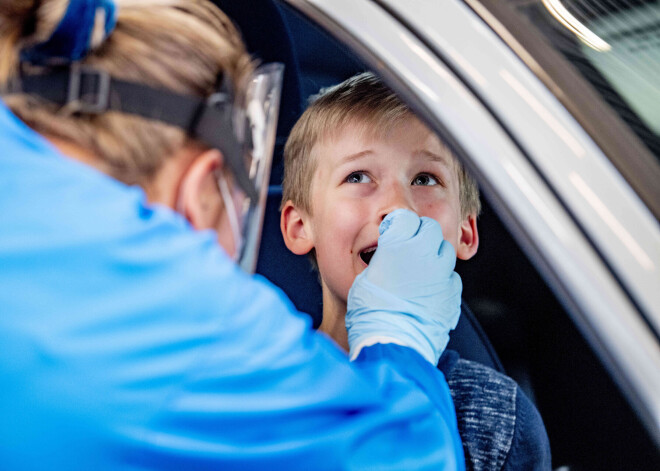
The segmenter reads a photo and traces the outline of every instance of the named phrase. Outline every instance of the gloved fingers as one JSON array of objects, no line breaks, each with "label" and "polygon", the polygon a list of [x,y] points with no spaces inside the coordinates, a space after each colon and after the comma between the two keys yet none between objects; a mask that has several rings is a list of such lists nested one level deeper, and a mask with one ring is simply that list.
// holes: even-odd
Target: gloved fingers
[{"label": "gloved fingers", "polygon": [[416,235],[420,227],[421,223],[419,216],[410,210],[404,209],[397,209],[386,216],[379,226],[379,230],[380,236],[378,242],[379,248],[390,245],[407,241]]},{"label": "gloved fingers", "polygon": [[[411,253],[431,256],[435,254],[444,257],[446,251],[447,255],[451,255],[452,248],[446,249],[442,253],[443,236],[442,229],[439,223],[435,220],[425,216],[419,217],[413,212],[401,209],[389,214],[381,224],[381,230],[384,226],[385,232],[390,234],[386,236],[382,234],[379,240],[379,247],[396,243],[403,244],[407,242],[406,246],[408,250],[413,249]],[[416,232],[414,226],[418,224]]]},{"label": "gloved fingers", "polygon": [[442,229],[439,223],[434,219],[427,217],[421,217],[421,223],[417,234],[415,243],[425,252],[435,254],[439,253],[443,239]]},{"label": "gloved fingers", "polygon": [[450,277],[451,289],[452,292],[456,293],[458,298],[459,298],[459,306],[460,304],[460,298],[462,291],[462,280],[460,276],[457,272],[454,271]]},{"label": "gloved fingers", "polygon": [[439,247],[438,255],[442,268],[449,271],[454,270],[456,263],[456,252],[452,244],[448,241],[444,240]]},{"label": "gloved fingers", "polygon": [[455,315],[448,324],[451,331],[456,327],[460,316],[461,308],[462,281],[460,277],[457,272],[452,272],[449,282],[450,288],[449,292],[455,293],[455,298],[447,300],[450,303],[455,303]]}]

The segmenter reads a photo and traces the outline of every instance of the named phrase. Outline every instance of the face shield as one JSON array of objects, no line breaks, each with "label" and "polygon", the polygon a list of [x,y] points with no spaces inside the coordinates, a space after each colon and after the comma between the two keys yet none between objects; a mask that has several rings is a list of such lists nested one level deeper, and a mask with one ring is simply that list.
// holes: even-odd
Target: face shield
[{"label": "face shield", "polygon": [[[283,71],[282,64],[268,64],[257,69],[246,82],[240,100],[243,106],[233,105],[232,110],[232,128],[240,151],[225,155],[226,164],[231,170],[235,184],[230,188],[225,177],[219,173],[218,185],[225,204],[234,239],[238,262],[244,270],[251,272],[255,271],[268,187],[276,130]],[[240,188],[241,198],[236,197],[236,187]]]},{"label": "face shield", "polygon": [[245,80],[235,86],[225,77],[220,80],[216,91],[207,97],[184,95],[138,83],[114,79],[102,70],[84,66],[76,62],[60,66],[42,67],[31,73],[30,67],[22,67],[20,76],[2,91],[2,95],[21,94],[35,95],[61,106],[69,113],[94,115],[114,111],[132,114],[176,126],[187,131],[190,136],[222,152],[226,169],[231,173],[232,186],[218,174],[218,185],[227,210],[237,254],[238,263],[248,272],[255,271],[269,180],[282,84],[283,65],[277,63],[267,64],[258,68]]}]

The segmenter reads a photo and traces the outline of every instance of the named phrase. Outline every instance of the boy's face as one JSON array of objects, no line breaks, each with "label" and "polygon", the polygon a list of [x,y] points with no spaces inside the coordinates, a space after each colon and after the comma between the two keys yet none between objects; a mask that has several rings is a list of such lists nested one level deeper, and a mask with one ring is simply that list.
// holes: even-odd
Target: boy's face
[{"label": "boy's face", "polygon": [[[433,218],[440,223],[445,240],[451,243],[461,258],[470,258],[476,251],[476,224],[474,216],[462,221],[459,197],[459,182],[453,158],[444,150],[438,138],[416,119],[411,117],[394,127],[385,137],[375,138],[361,132],[360,126],[348,125],[333,138],[326,139],[315,147],[317,166],[311,189],[312,215],[301,215],[304,234],[315,250],[323,285],[338,302],[345,303],[351,286],[356,276],[365,269],[370,258],[369,252],[376,248],[379,234],[378,229],[383,218],[395,209],[407,208],[422,216]],[[471,231],[468,242],[471,246],[465,247],[465,231]]]}]

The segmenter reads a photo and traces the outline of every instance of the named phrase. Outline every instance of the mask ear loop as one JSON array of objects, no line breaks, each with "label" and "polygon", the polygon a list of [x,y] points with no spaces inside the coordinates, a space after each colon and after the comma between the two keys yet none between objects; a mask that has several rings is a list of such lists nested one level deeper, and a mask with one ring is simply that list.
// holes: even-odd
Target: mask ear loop
[{"label": "mask ear loop", "polygon": [[217,180],[222,199],[224,203],[232,233],[235,246],[235,252],[232,258],[236,261],[239,259],[242,252],[244,241],[237,215],[236,208],[224,175],[220,173]]}]

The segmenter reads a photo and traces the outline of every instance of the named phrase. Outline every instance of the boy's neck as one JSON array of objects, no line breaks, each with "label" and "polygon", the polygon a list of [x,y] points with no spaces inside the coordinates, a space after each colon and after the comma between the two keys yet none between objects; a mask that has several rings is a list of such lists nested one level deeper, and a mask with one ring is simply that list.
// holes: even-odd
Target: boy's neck
[{"label": "boy's neck", "polygon": [[327,287],[323,286],[323,316],[321,325],[318,330],[327,334],[342,348],[347,351],[349,350],[345,319],[347,307],[346,302],[339,299],[331,294]]}]

